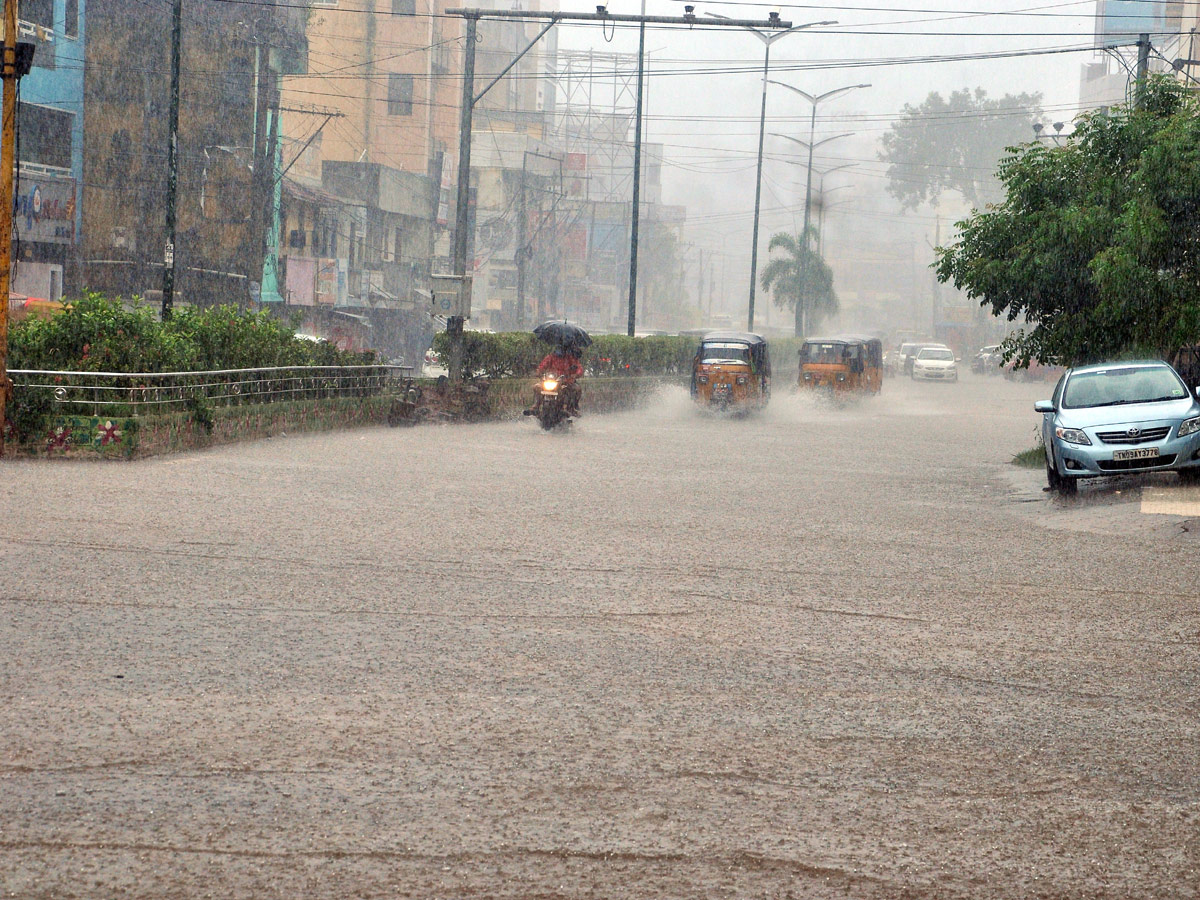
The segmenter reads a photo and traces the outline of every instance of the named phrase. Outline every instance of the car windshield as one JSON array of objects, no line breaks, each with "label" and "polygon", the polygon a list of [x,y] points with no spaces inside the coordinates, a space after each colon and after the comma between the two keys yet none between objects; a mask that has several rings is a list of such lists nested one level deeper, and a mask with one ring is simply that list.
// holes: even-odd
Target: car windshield
[{"label": "car windshield", "polygon": [[925,361],[929,360],[944,361],[954,361],[954,356],[953,351],[948,349],[932,348],[927,348],[920,351],[917,356],[917,359]]},{"label": "car windshield", "polygon": [[816,364],[840,364],[851,358],[857,358],[860,348],[838,342],[811,342],[804,345],[801,350],[800,358],[802,362]]},{"label": "car windshield", "polygon": [[748,345],[739,343],[706,343],[701,346],[700,361],[707,364],[725,362],[750,363],[750,349]]},{"label": "car windshield", "polygon": [[901,355],[911,355],[913,352],[916,345],[914,344],[906,344],[908,343],[900,345],[899,351]]},{"label": "car windshield", "polygon": [[1064,389],[1063,404],[1064,408],[1083,408],[1178,400],[1188,397],[1186,387],[1174,372],[1166,366],[1127,366],[1072,374],[1068,380]]}]

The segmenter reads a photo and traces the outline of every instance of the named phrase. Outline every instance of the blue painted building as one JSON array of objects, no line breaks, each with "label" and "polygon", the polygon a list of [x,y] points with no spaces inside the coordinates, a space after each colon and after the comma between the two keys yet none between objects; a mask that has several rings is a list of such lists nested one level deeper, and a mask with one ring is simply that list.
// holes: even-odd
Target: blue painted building
[{"label": "blue painted building", "polygon": [[85,0],[20,0],[18,39],[35,45],[32,71],[20,81],[18,120],[19,165],[17,175],[14,228],[14,292],[54,299],[67,287],[74,288],[78,270],[83,165]]}]

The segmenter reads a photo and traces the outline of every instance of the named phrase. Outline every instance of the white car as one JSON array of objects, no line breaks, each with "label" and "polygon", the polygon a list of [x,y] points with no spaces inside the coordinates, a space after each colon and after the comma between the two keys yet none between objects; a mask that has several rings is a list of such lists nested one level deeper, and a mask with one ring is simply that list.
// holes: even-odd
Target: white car
[{"label": "white car", "polygon": [[957,381],[958,376],[954,351],[947,347],[925,347],[919,350],[913,362],[911,379],[918,380]]}]

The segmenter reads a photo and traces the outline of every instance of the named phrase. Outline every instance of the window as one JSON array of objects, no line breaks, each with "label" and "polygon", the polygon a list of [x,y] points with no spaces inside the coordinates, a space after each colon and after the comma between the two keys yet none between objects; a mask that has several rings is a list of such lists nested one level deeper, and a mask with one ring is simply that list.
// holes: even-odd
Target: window
[{"label": "window", "polygon": [[73,114],[62,110],[22,102],[19,106],[18,121],[20,139],[21,161],[26,162],[69,169],[71,165]]},{"label": "window", "polygon": [[20,5],[19,18],[24,21],[53,30],[53,0],[23,0]]},{"label": "window", "polygon": [[64,23],[64,34],[70,37],[78,37],[79,0],[66,0],[65,4]]},{"label": "window", "polygon": [[392,11],[393,15],[404,16],[414,16],[416,13],[415,0],[392,0]]},{"label": "window", "polygon": [[407,116],[412,114],[413,100],[413,75],[393,73],[389,74],[387,103],[389,115],[400,116]]}]

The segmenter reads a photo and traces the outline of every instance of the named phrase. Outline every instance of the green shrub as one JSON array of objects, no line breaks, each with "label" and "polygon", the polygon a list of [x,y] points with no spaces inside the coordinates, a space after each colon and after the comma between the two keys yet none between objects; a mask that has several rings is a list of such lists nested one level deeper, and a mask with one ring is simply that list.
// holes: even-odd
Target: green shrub
[{"label": "green shrub", "polygon": [[[343,352],[332,345],[297,339],[292,328],[265,312],[248,313],[231,306],[177,309],[168,322],[160,322],[153,304],[127,303],[90,292],[49,318],[28,318],[14,324],[9,334],[9,368],[60,371],[144,373],[317,365],[356,365],[377,363],[374,352]],[[19,439],[34,433],[54,404],[46,393],[17,388],[7,413]],[[197,422],[211,429],[211,412],[194,405],[192,410]]]},{"label": "green shrub", "polygon": [[[631,375],[680,375],[688,373],[698,341],[690,337],[659,336],[631,338],[623,335],[597,335],[580,360],[587,374],[594,376]],[[528,332],[489,333],[468,331],[464,333],[463,374],[466,379],[482,374],[492,378],[532,376],[543,357],[551,350],[550,346],[536,339]],[[434,336],[434,349],[442,365],[449,366],[449,336],[445,331]]]}]

